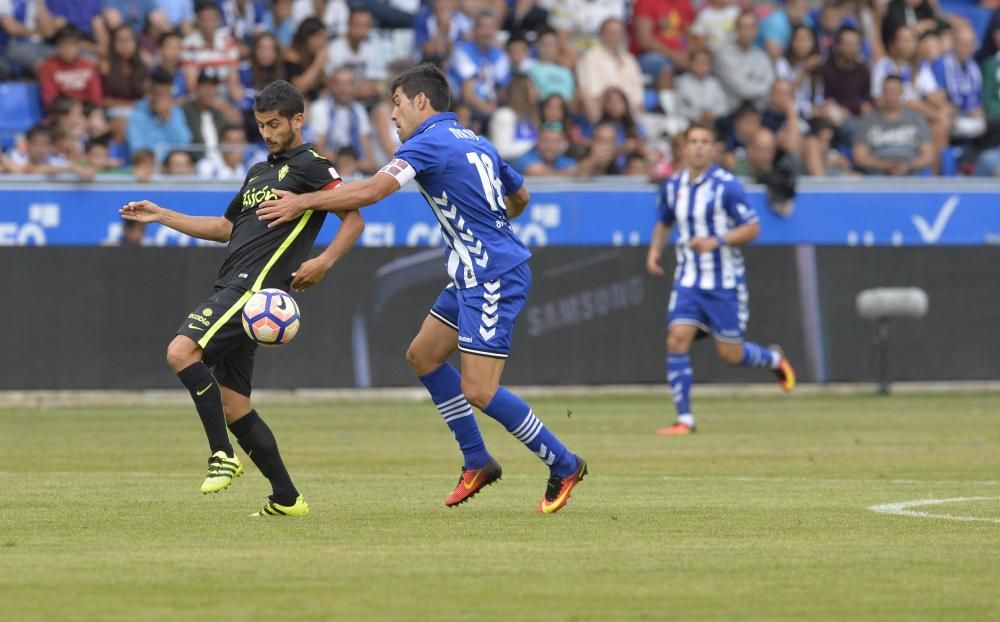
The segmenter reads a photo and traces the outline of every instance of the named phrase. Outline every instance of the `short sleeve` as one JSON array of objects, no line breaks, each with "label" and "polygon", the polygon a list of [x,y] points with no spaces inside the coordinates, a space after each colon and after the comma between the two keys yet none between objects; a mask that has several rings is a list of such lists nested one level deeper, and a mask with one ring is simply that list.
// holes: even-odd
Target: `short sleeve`
[{"label": "short sleeve", "polygon": [[915,79],[914,84],[916,91],[921,97],[925,97],[941,88],[929,64],[924,63],[919,70]]},{"label": "short sleeve", "polygon": [[500,167],[499,168],[499,177],[504,189],[504,196],[510,196],[518,192],[524,183],[524,176],[504,160],[499,158]]},{"label": "short sleeve", "polygon": [[720,185],[720,190],[724,191],[723,202],[723,208],[733,219],[738,226],[759,222],[759,217],[755,210],[747,203],[745,192],[741,183],[735,180]]},{"label": "short sleeve", "polygon": [[328,189],[335,187],[341,183],[341,177],[331,162],[325,158],[314,158],[306,167],[301,176],[304,187],[303,192],[311,192]]},{"label": "short sleeve", "polygon": [[241,212],[243,207],[242,202],[242,186],[240,191],[236,193],[230,202],[224,214],[224,217],[231,222],[235,223]]},{"label": "short sleeve", "polygon": [[440,149],[427,139],[425,133],[409,140],[398,148],[394,156],[394,160],[401,160],[412,169],[415,176],[419,176],[433,173],[438,168],[440,161]]},{"label": "short sleeve", "polygon": [[657,193],[657,212],[659,221],[668,227],[672,227],[675,221],[673,206],[673,201],[674,195],[670,180],[661,184]]}]

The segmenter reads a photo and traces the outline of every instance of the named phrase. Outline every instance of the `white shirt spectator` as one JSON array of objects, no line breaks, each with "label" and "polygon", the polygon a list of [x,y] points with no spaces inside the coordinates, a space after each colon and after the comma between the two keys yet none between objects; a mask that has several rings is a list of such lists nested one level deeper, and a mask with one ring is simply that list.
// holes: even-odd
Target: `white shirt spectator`
[{"label": "white shirt spectator", "polygon": [[578,86],[580,92],[587,97],[594,98],[600,97],[608,87],[617,87],[623,89],[630,106],[637,111],[641,110],[644,101],[643,80],[641,69],[635,57],[626,50],[621,50],[617,55],[609,51],[602,45],[596,45],[584,53],[577,66]]},{"label": "white shirt spectator", "polygon": [[727,44],[733,42],[733,35],[736,21],[740,14],[740,8],[731,5],[719,8],[706,6],[700,10],[690,30],[691,35],[705,38],[708,48],[714,52],[720,49]]},{"label": "white shirt spectator", "polygon": [[915,75],[910,65],[898,63],[890,57],[884,56],[871,67],[871,94],[874,99],[881,97],[884,81],[889,75],[896,75],[901,78],[903,85],[903,92],[902,101],[907,102],[925,97],[939,89],[929,64],[922,63]]},{"label": "white shirt spectator", "polygon": [[349,19],[350,11],[346,0],[328,0],[323,15],[317,16],[315,12],[315,4],[313,0],[294,0],[292,7],[291,19],[296,28],[305,19],[309,17],[319,17],[326,27],[327,32],[330,37],[343,37],[346,33]]},{"label": "white shirt spectator", "polygon": [[678,77],[674,82],[677,104],[676,113],[690,121],[699,120],[706,111],[712,114],[717,118],[724,116],[727,112],[727,102],[725,93],[718,79],[710,74],[701,79],[688,72]]},{"label": "white shirt spectator", "polygon": [[353,146],[359,155],[359,160],[366,159],[361,139],[362,135],[371,138],[372,131],[371,122],[363,106],[357,102],[346,105],[339,105],[329,96],[325,96],[312,103],[309,107],[309,129],[315,140],[323,140],[326,152],[335,153],[340,147]]},{"label": "white shirt spectator", "polygon": [[213,153],[199,160],[196,166],[196,173],[198,177],[203,179],[224,180],[242,180],[246,177],[248,170],[245,162],[241,162],[235,166],[231,166],[227,164],[219,153]]},{"label": "white shirt spectator", "polygon": [[595,41],[601,25],[606,19],[615,18],[627,22],[626,2],[619,0],[539,0],[538,4],[549,11],[549,24],[554,28],[560,30],[568,30],[576,37],[583,40],[586,48]]},{"label": "white shirt spectator", "polygon": [[377,47],[370,39],[362,41],[356,51],[351,48],[346,35],[330,41],[328,48],[328,59],[324,70],[327,75],[341,67],[350,67],[358,81],[384,81],[387,77],[387,70],[385,62]]}]

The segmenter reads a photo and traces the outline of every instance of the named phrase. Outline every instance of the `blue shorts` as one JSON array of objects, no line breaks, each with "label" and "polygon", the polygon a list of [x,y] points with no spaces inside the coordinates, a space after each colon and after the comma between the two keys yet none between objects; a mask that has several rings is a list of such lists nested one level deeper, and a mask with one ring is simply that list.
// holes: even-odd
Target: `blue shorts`
[{"label": "blue shorts", "polygon": [[518,315],[524,306],[531,287],[531,271],[526,261],[512,270],[491,281],[485,282],[473,288],[459,289],[450,283],[441,293],[429,313],[442,322],[458,331],[458,347],[462,352],[498,358],[507,358],[510,350],[514,327]]},{"label": "blue shorts", "polygon": [[749,317],[748,300],[748,291],[745,284],[740,284],[736,288],[730,289],[706,290],[675,286],[671,295],[668,307],[668,327],[677,324],[694,325],[718,341],[736,343],[742,343]]}]

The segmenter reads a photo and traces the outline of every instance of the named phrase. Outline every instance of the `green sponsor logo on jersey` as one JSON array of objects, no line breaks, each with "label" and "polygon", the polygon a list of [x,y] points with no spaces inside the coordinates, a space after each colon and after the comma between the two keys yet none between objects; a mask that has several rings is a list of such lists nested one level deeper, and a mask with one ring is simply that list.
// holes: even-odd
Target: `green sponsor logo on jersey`
[{"label": "green sponsor logo on jersey", "polygon": [[268,200],[277,199],[277,196],[269,186],[265,186],[262,188],[255,188],[245,191],[242,198],[243,207],[243,211],[256,208],[261,203]]}]

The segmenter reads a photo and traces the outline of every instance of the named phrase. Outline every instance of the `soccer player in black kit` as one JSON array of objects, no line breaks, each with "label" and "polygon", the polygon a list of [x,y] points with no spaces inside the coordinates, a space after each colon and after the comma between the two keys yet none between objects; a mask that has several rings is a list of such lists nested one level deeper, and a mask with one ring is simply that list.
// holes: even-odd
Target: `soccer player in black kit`
[{"label": "soccer player in black kit", "polygon": [[306,260],[324,221],[325,212],[307,212],[294,221],[271,230],[257,218],[256,209],[265,200],[276,197],[274,189],[305,193],[330,189],[342,183],[331,163],[303,142],[304,101],[300,92],[285,80],[270,83],[255,98],[254,113],[269,153],[268,159],[251,167],[242,186],[222,216],[190,216],[166,209],[145,200],[127,203],[121,210],[122,218],[142,222],[156,222],[193,237],[228,243],[228,254],[219,271],[214,294],[188,314],[167,349],[167,362],[190,392],[204,427],[212,453],[201,492],[206,494],[224,490],[244,469],[229,440],[226,424],[246,453],[272,485],[273,493],[256,516],[305,516],[310,508],[296,489],[281,458],[273,433],[250,404],[251,382],[256,344],[245,333],[241,324],[241,309],[254,292],[271,287],[304,291],[321,280],[328,269],[352,248],[364,229],[364,221],[356,211],[345,213],[333,242],[317,257]]}]

